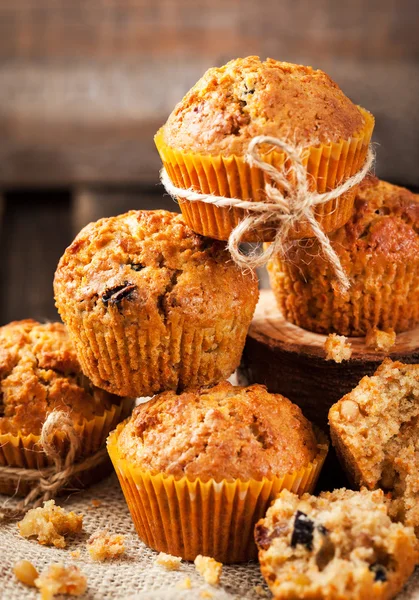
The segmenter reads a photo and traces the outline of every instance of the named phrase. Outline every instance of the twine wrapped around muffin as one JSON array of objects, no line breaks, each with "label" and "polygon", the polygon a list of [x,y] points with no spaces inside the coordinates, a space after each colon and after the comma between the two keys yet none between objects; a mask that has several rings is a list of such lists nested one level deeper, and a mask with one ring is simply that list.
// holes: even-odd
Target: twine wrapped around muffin
[{"label": "twine wrapped around muffin", "polygon": [[[39,446],[53,465],[42,469],[29,469],[20,467],[0,466],[0,480],[16,481],[16,488],[22,480],[30,485],[35,484],[25,498],[12,508],[7,508],[4,503],[1,512],[3,518],[17,518],[31,508],[39,506],[44,502],[54,497],[69,483],[73,476],[98,466],[108,458],[106,448],[102,447],[93,454],[76,463],[75,460],[82,440],[76,430],[73,420],[66,412],[57,410],[50,413],[43,424],[39,441]],[[64,459],[61,450],[52,440],[58,431],[67,438],[69,447]]]},{"label": "twine wrapped around muffin", "polygon": [[[228,242],[228,247],[233,259],[240,267],[253,269],[263,265],[275,254],[285,254],[285,245],[290,230],[300,221],[305,220],[310,224],[313,234],[317,238],[326,257],[332,266],[342,291],[349,289],[350,283],[337,254],[332,247],[328,238],[315,218],[313,211],[315,207],[337,198],[360,183],[368,173],[374,161],[374,154],[370,145],[363,168],[331,191],[320,193],[310,190],[307,170],[303,163],[305,150],[274,137],[260,135],[251,139],[245,159],[251,167],[257,167],[267,174],[276,186],[265,182],[265,193],[268,201],[256,202],[195,192],[193,188],[185,189],[174,186],[165,168],[161,169],[161,181],[168,193],[175,199],[186,200],[190,202],[202,202],[220,207],[237,208],[247,210],[252,213],[241,221],[231,232]],[[260,254],[244,255],[240,250],[240,244],[251,230],[273,222],[279,223],[273,242]],[[263,144],[269,144],[286,153],[290,163],[289,167],[279,170],[260,157],[258,147]],[[293,175],[294,183],[290,182],[290,175]]]}]

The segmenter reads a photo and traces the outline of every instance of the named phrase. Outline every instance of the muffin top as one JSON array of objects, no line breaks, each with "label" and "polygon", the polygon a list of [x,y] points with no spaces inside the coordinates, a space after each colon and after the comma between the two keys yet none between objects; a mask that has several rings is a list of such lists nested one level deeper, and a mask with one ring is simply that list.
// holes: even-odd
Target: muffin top
[{"label": "muffin top", "polygon": [[149,326],[165,330],[169,321],[181,318],[203,327],[215,326],[220,317],[234,318],[243,311],[253,310],[258,296],[258,282],[251,273],[243,273],[233,262],[224,243],[200,236],[187,227],[181,215],[162,210],[152,211],[132,211],[116,217],[102,219],[85,227],[66,251],[61,259],[56,272],[54,285],[58,309],[66,308],[66,319],[70,310],[79,315],[93,312],[105,324],[123,316],[126,322],[144,320]]},{"label": "muffin top", "polygon": [[233,60],[220,68],[210,68],[174,109],[163,128],[164,141],[171,147],[192,152],[217,155],[242,155],[246,153],[250,140],[257,135],[271,135],[303,145],[316,145],[320,143],[337,142],[360,132],[365,124],[365,119],[359,108],[350,101],[326,73],[312,68],[269,59],[262,61],[256,56]]},{"label": "muffin top", "polygon": [[352,217],[346,225],[329,236],[335,246],[343,245],[354,250],[363,251],[385,255],[393,260],[402,261],[408,258],[417,258],[419,254],[419,196],[402,187],[396,186],[369,175],[362,183],[356,195],[354,212]]},{"label": "muffin top", "polygon": [[205,481],[213,478],[217,481],[237,479],[243,480],[269,478],[296,471],[313,460],[318,452],[317,442],[310,423],[305,418],[299,408],[281,395],[268,393],[264,386],[236,387],[225,381],[213,387],[190,390],[183,393],[167,392],[155,396],[151,401],[136,408],[131,419],[122,430],[118,438],[118,448],[121,454],[136,466],[143,468],[154,474],[161,473],[179,478],[183,476],[193,479],[197,477]]},{"label": "muffin top", "polygon": [[69,412],[80,421],[84,419],[90,420],[97,415],[103,415],[104,410],[111,407],[113,396],[106,392],[95,388],[82,373],[64,325],[60,323],[41,324],[33,320],[24,320],[11,323],[0,328],[0,433],[18,433],[39,435],[47,415],[55,409]]}]

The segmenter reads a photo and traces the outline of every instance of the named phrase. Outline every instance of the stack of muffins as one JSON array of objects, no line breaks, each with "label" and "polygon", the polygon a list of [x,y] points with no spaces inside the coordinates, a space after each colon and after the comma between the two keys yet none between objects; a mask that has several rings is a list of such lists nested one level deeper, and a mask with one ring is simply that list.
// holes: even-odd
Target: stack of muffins
[{"label": "stack of muffins", "polygon": [[[134,397],[156,396],[137,406],[125,422],[122,409],[108,425],[108,450],[140,538],[154,549],[192,560],[200,553],[230,564],[256,558],[255,525],[262,571],[276,598],[390,598],[401,588],[419,557],[416,536],[401,512],[389,508],[381,491],[342,491],[311,497],[328,450],[328,438],[305,418],[298,406],[258,384],[240,388],[225,381],[237,368],[258,297],[258,282],[252,271],[242,271],[233,263],[224,243],[245,212],[179,198],[182,215],[159,210],[132,212],[93,223],[84,228],[65,252],[57,268],[54,284],[56,303],[65,325],[41,326],[30,321],[1,328],[0,373],[5,413],[0,422],[10,445],[24,455],[24,442],[10,442],[15,430],[20,437],[38,432],[48,412],[62,406],[81,424]],[[363,169],[375,120],[369,112],[354,105],[325,73],[301,66],[250,57],[208,71],[177,106],[155,139],[166,172],[175,187],[261,203],[268,176],[246,161],[247,147],[255,136],[270,135],[306,149],[303,157],[311,191],[330,191]],[[339,197],[315,208],[315,217],[329,238],[353,284],[345,295],[336,290],[333,273],[316,244],[309,223],[300,222],[292,228],[287,257],[275,257],[270,264],[272,286],[287,319],[313,331],[364,335],[370,327],[405,329],[418,322],[418,203],[409,192],[370,178]],[[358,465],[357,425],[346,426],[335,418],[332,435],[346,465]],[[403,399],[419,400],[415,369],[400,393],[398,417],[390,431],[397,432],[407,420]],[[264,160],[278,169],[288,168],[288,157],[266,144],[260,149]],[[253,229],[247,240],[271,242],[276,224]],[[52,392],[57,377],[64,389],[76,389],[78,395],[70,402],[60,401]],[[383,485],[360,475],[355,482],[373,488]],[[44,394],[41,401],[29,389],[29,379]],[[53,341],[38,340],[44,327]],[[94,437],[98,447],[103,443],[104,429]],[[0,464],[14,464],[3,450]],[[394,476],[391,485],[404,495]],[[37,398],[29,412],[27,398]]]}]

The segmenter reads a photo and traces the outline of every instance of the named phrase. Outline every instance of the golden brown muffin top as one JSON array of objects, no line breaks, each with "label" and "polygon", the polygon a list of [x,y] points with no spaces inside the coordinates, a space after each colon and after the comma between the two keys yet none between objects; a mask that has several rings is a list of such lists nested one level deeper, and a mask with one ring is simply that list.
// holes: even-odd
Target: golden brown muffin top
[{"label": "golden brown muffin top", "polygon": [[232,60],[220,68],[210,68],[174,109],[163,129],[164,140],[171,147],[192,152],[216,155],[242,155],[246,153],[250,140],[257,135],[271,135],[303,145],[315,145],[319,143],[338,142],[360,132],[365,124],[365,119],[358,107],[352,103],[325,72],[308,67],[269,59],[262,61],[256,56]]},{"label": "golden brown muffin top", "polygon": [[39,435],[46,416],[55,409],[62,410],[70,413],[79,421],[103,414],[104,410],[110,408],[112,401],[115,397],[104,391],[95,388],[82,373],[64,324],[58,323],[41,324],[29,319],[10,323],[0,328],[0,433],[18,433]]},{"label": "golden brown muffin top", "polygon": [[128,325],[130,320],[142,320],[150,326],[158,328],[164,333],[169,320],[181,318],[203,327],[215,327],[220,316],[235,318],[238,312],[256,302],[258,295],[257,279],[250,273],[243,273],[233,262],[224,243],[200,236],[187,227],[181,215],[162,210],[152,211],[131,211],[120,216],[102,219],[85,227],[66,251],[60,261],[56,272],[54,284],[58,308],[64,306],[78,314],[93,312],[102,319],[105,328],[112,321],[114,315],[123,315]]},{"label": "golden brown muffin top", "polygon": [[353,216],[345,226],[329,235],[335,245],[341,245],[361,251],[362,250],[388,256],[393,260],[404,260],[409,257],[417,257],[419,253],[419,196],[402,187],[396,186],[369,175],[361,184],[356,196]]},{"label": "golden brown muffin top", "polygon": [[281,476],[305,466],[314,459],[318,451],[316,439],[311,426],[298,407],[281,395],[268,393],[264,386],[236,387],[225,381],[213,387],[190,390],[183,393],[167,392],[155,396],[151,401],[136,408],[131,419],[119,435],[118,447],[122,455],[136,465],[155,474],[162,473],[178,478],[185,475],[191,479],[199,478],[206,481],[212,478],[218,482],[224,479],[260,480],[264,477]]}]

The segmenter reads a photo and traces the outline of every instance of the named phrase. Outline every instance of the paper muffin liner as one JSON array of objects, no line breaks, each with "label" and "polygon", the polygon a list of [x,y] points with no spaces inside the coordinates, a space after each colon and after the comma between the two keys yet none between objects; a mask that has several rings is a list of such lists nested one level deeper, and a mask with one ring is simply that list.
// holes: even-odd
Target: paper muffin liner
[{"label": "paper muffin liner", "polygon": [[[166,390],[215,384],[231,375],[239,364],[250,320],[246,317],[229,320],[220,320],[215,327],[200,327],[194,324],[188,326],[181,315],[174,315],[165,328],[154,328],[142,326],[139,322],[126,324],[123,316],[118,313],[112,316],[106,327],[94,314],[79,318],[71,313],[66,314],[63,307],[62,316],[71,334],[83,372],[96,386],[118,395],[131,397],[150,396]],[[214,345],[216,339],[217,349],[208,352]]]},{"label": "paper muffin liner", "polygon": [[[259,168],[249,166],[243,156],[216,156],[187,152],[170,147],[164,142],[163,127],[155,135],[155,142],[164,166],[173,184],[177,187],[185,189],[192,188],[199,193],[257,201],[264,200],[264,190],[267,177]],[[322,193],[335,188],[360,170],[365,162],[374,126],[374,117],[367,111],[359,107],[365,119],[365,126],[363,130],[349,139],[334,143],[317,145],[309,148],[305,162],[312,190]],[[242,209],[217,207],[203,202],[195,202],[179,199],[180,208],[187,224],[192,230],[202,235],[221,240],[227,240],[231,232],[248,213]],[[317,220],[325,233],[336,230],[348,221],[352,213],[356,189],[355,187],[339,197],[316,207],[314,212]],[[272,241],[275,235],[275,224],[249,233],[243,241]],[[273,151],[261,158],[278,169],[288,162],[285,152]],[[293,238],[303,238],[314,236],[308,222],[299,222],[289,236]]]},{"label": "paper muffin liner", "polygon": [[280,309],[286,320],[302,328],[316,333],[327,334],[331,332],[347,336],[362,336],[375,327],[381,330],[391,329],[398,333],[410,330],[419,325],[419,260],[414,262],[395,262],[389,257],[378,256],[373,260],[366,260],[362,271],[359,270],[359,256],[354,268],[355,257],[344,258],[343,266],[351,282],[351,288],[343,293],[334,290],[334,279],[330,271],[320,273],[308,256],[303,265],[305,277],[303,282],[299,264],[282,260],[275,256],[268,264],[270,283]]},{"label": "paper muffin liner", "polygon": [[313,492],[328,451],[328,440],[320,430],[316,430],[319,451],[315,459],[305,467],[293,473],[271,479],[240,481],[202,481],[198,478],[192,481],[185,476],[180,479],[162,474],[154,474],[130,464],[128,460],[122,457],[117,447],[118,436],[125,424],[121,424],[109,437],[107,447],[138,534],[142,541],[155,550],[181,557],[186,560],[194,560],[198,554],[212,557],[224,563],[244,562],[257,557],[257,550],[253,536],[254,525],[264,515],[271,502],[282,489],[287,489],[300,495],[306,492]]},{"label": "paper muffin liner", "polygon": [[[130,414],[134,401],[130,398],[121,398],[121,403],[112,405],[109,410],[105,410],[103,415],[95,417],[89,420],[85,419],[79,423],[75,423],[74,428],[81,440],[80,445],[75,457],[75,463],[88,456],[92,455],[104,446],[108,435],[116,426]],[[43,469],[51,466],[51,462],[41,448],[39,444],[40,436],[32,434],[26,435],[18,431],[18,434],[6,433],[0,433],[0,466],[18,467],[23,469]],[[103,464],[78,474],[65,487],[81,488],[86,483],[93,483],[109,471],[109,461],[105,460]],[[35,484],[27,481],[21,481],[17,484],[15,479],[4,477],[0,474],[0,493],[10,495],[26,495]],[[65,458],[68,449],[68,440],[64,433],[58,430],[50,440]]]}]

